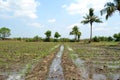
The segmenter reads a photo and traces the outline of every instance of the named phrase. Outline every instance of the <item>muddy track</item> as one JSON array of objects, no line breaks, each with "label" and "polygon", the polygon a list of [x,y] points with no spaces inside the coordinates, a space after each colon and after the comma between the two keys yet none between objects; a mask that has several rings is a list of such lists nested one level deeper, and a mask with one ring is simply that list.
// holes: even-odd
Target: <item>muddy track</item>
[{"label": "muddy track", "polygon": [[0,80],[6,80],[8,77],[9,76],[0,75]]},{"label": "muddy track", "polygon": [[69,55],[69,51],[65,48],[62,58],[62,63],[61,63],[63,68],[64,76],[65,80],[83,80],[81,78],[79,69],[77,67],[73,62]]},{"label": "muddy track", "polygon": [[58,47],[54,52],[44,58],[38,63],[37,64],[33,69],[32,71],[27,73],[25,79],[26,80],[46,80],[46,77],[49,70],[49,65],[50,67],[51,63],[59,49]]},{"label": "muddy track", "polygon": [[64,79],[63,70],[61,64],[61,58],[64,50],[64,46],[62,44],[60,48],[60,49],[57,53],[53,61],[52,62],[51,66],[50,67],[48,75],[47,80],[66,80]]}]

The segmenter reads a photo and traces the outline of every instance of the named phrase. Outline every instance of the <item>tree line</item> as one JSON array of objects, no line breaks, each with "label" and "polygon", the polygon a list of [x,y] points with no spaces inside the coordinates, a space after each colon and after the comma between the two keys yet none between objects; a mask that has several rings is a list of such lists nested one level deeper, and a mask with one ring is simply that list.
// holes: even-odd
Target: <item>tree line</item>
[{"label": "tree line", "polygon": [[[44,33],[46,36],[46,38],[39,37],[38,35],[37,35],[32,38],[22,38],[20,37],[11,39],[14,40],[22,41],[31,42],[79,42],[80,40],[81,32],[80,32],[78,27],[76,26],[75,25],[72,29],[72,31],[68,34],[73,35],[74,35],[74,39],[64,38],[59,38],[62,36],[57,32],[55,32],[54,37],[54,38],[51,37],[52,31],[49,30]],[[108,41],[120,41],[120,33],[117,33],[112,36],[107,37],[103,36],[96,36],[91,39],[93,42]],[[5,40],[7,36],[8,37],[9,37],[11,33],[9,32],[12,31],[8,28],[4,27],[2,28],[0,28],[0,39]]]},{"label": "tree line", "polygon": [[[90,7],[89,12],[86,16],[83,16],[84,20],[81,21],[82,24],[88,24],[89,22],[90,26],[90,36],[89,43],[91,43],[91,41],[100,41],[98,40],[102,41],[101,38],[105,38],[104,39],[109,41],[114,40],[112,37],[106,37],[108,38],[104,37],[96,37],[96,35],[93,39],[92,36],[92,27],[94,22],[98,23],[102,23],[102,19],[101,21],[99,17],[94,14],[94,10],[95,9],[91,8]],[[117,10],[120,14],[120,0],[113,0],[113,2],[108,2],[105,4],[105,8],[100,11],[101,15],[106,14],[105,18],[106,18],[107,21],[109,17],[111,17]],[[70,35],[74,35],[75,36],[74,41],[78,41],[80,40],[81,32],[79,30],[78,26],[75,25],[72,29],[72,32],[71,30]],[[0,29],[0,38],[4,40],[5,38],[10,36],[10,29],[5,27],[1,28]],[[51,35],[51,31],[49,30],[45,32],[46,37],[43,41],[49,42],[51,38],[50,39]],[[58,38],[62,36],[57,32],[55,32],[54,37],[54,41],[58,41]],[[115,41],[119,41],[120,39],[119,40],[120,33],[116,34],[114,34]],[[36,39],[40,37],[36,36],[32,39]],[[63,38],[64,41],[64,39],[68,40],[65,38]]]},{"label": "tree line", "polygon": [[116,41],[114,42],[120,41],[120,33],[117,33],[112,36],[107,37],[103,36],[97,36],[93,37],[92,41],[93,40],[95,42],[106,41],[110,42],[111,41]]},{"label": "tree line", "polygon": [[[39,42],[37,41],[51,42],[51,41],[54,42],[52,41],[56,42],[61,41],[62,42],[66,42],[73,41],[71,42],[78,41],[80,40],[81,32],[79,30],[78,26],[75,26],[72,28],[72,32],[71,30],[70,35],[75,35],[75,39],[62,38],[58,39],[58,38],[62,36],[57,32],[55,32],[54,37],[55,38],[51,38],[52,32],[53,31],[48,30],[44,33],[46,36],[46,38],[42,38],[38,36],[39,35],[32,37],[34,38],[25,38],[17,37],[19,38],[14,38],[12,39],[22,41],[23,40],[27,42]],[[6,37],[9,37],[11,34],[11,30],[9,28],[3,27],[1,28],[0,29],[0,39],[4,40],[8,38]]]}]

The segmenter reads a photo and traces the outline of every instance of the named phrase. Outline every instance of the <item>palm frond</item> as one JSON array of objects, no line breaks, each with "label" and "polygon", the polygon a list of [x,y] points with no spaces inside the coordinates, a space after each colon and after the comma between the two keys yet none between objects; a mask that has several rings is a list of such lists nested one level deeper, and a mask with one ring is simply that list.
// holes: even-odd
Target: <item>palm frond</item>
[{"label": "palm frond", "polygon": [[105,7],[108,7],[115,6],[115,4],[111,2],[107,2],[105,5]]},{"label": "palm frond", "polygon": [[120,0],[114,0],[115,5],[116,7],[116,11],[117,9],[120,13]]},{"label": "palm frond", "polygon": [[91,21],[87,19],[82,21],[81,22],[81,23],[86,24],[87,24]]},{"label": "palm frond", "polygon": [[114,2],[116,5],[120,5],[120,0],[114,0]]},{"label": "palm frond", "polygon": [[100,11],[101,15],[105,14],[106,12],[106,20],[110,17],[111,17],[114,12],[115,12],[116,8],[114,3],[109,2],[105,4],[105,8]]},{"label": "palm frond", "polygon": [[102,23],[102,21],[98,18],[97,18],[93,21],[97,23]]},{"label": "palm frond", "polygon": [[93,14],[94,10],[95,9],[91,8],[89,10],[89,16],[93,16],[94,14],[94,12]]},{"label": "palm frond", "polygon": [[71,30],[70,35],[74,35],[74,32],[72,31]]},{"label": "palm frond", "polygon": [[105,8],[100,11],[101,15],[105,14],[106,12],[108,15],[108,12],[112,12],[115,11],[115,7],[114,3],[109,2],[105,4]]}]

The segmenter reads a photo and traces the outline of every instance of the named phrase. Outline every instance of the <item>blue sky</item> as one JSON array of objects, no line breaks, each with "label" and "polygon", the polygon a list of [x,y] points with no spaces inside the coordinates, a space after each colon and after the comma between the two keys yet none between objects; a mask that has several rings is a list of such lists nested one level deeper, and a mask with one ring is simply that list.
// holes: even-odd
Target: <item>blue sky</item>
[{"label": "blue sky", "polygon": [[116,33],[120,32],[120,14],[117,12],[110,18],[106,21],[105,18],[105,16],[101,16],[99,11],[102,9],[103,9],[105,3],[110,1],[112,2],[113,0],[72,0],[0,0],[0,28],[5,26],[11,29],[11,36],[9,37],[35,37],[33,36],[38,35],[41,37],[45,37],[44,33],[48,30],[51,30],[52,32],[52,38],[54,34],[57,30],[61,35],[61,37],[73,38],[75,36],[70,36],[69,33],[74,26],[77,25],[82,33],[81,39],[82,38],[89,38],[89,32],[90,34],[89,28],[90,30],[89,23],[88,25],[84,25],[80,23],[83,19],[83,15],[84,16],[88,13],[88,9],[92,7],[93,8],[95,9],[95,15],[99,16],[104,23],[98,24],[94,23],[93,26],[93,36],[110,36]]}]

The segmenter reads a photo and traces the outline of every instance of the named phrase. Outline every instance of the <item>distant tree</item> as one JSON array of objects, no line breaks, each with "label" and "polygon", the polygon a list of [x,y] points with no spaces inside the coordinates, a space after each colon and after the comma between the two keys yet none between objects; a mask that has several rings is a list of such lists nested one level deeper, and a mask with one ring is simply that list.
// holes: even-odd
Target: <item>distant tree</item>
[{"label": "distant tree", "polygon": [[107,37],[101,36],[99,37],[98,37],[100,41],[107,41],[108,40]]},{"label": "distant tree", "polygon": [[46,41],[50,41],[51,33],[51,31],[49,30],[45,32],[46,37]]},{"label": "distant tree", "polygon": [[33,37],[33,41],[35,42],[42,41],[42,38],[37,35]]},{"label": "distant tree", "polygon": [[0,29],[0,39],[1,37],[4,41],[5,38],[10,36],[11,35],[10,30],[9,28],[3,27],[1,28]]},{"label": "distant tree", "polygon": [[113,41],[113,39],[110,35],[107,39],[109,41]]},{"label": "distant tree", "polygon": [[21,41],[23,39],[20,37],[16,38],[13,39],[16,40]]},{"label": "distant tree", "polygon": [[93,36],[93,41],[95,42],[99,42],[99,40],[100,42],[99,37],[95,36],[94,38]]},{"label": "distant tree", "polygon": [[111,36],[107,37],[103,36],[98,36],[100,37],[95,36],[94,38],[93,36],[93,40],[94,42],[105,41],[113,41],[114,40]]},{"label": "distant tree", "polygon": [[68,38],[60,38],[59,41],[62,42],[70,42],[70,39]]},{"label": "distant tree", "polygon": [[72,29],[72,32],[71,30],[70,35],[74,35],[75,36],[75,40],[76,42],[78,37],[79,39],[81,35],[81,32],[80,32],[78,27],[76,26],[75,25]]},{"label": "distant tree", "polygon": [[80,41],[81,32],[78,32],[78,41]]},{"label": "distant tree", "polygon": [[114,2],[108,2],[105,4],[105,8],[100,11],[102,16],[104,14],[106,13],[106,20],[113,15],[113,12],[114,14],[116,10],[117,11],[120,13],[120,0],[114,0]]},{"label": "distant tree", "polygon": [[82,18],[84,18],[83,22],[82,20],[81,23],[86,24],[90,23],[90,28],[91,26],[90,33],[90,41],[88,42],[91,42],[92,38],[92,26],[93,22],[99,23],[103,23],[102,22],[98,17],[94,15],[94,9],[92,8],[89,9],[89,14],[88,14]]},{"label": "distant tree", "polygon": [[120,33],[116,33],[118,34],[114,34],[113,36],[115,39],[115,41],[120,41]]},{"label": "distant tree", "polygon": [[55,32],[54,36],[56,42],[58,38],[62,36],[57,32]]}]

